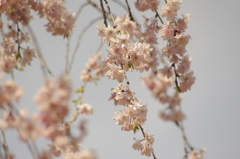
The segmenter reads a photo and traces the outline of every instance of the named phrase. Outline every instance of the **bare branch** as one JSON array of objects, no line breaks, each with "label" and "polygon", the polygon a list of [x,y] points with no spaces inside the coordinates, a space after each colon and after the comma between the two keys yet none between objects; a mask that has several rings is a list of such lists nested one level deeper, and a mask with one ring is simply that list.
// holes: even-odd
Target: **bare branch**
[{"label": "bare branch", "polygon": [[134,19],[131,12],[131,9],[128,3],[128,0],[125,0],[125,1],[127,5],[130,18],[130,20],[134,21]]},{"label": "bare branch", "polygon": [[28,25],[27,28],[30,35],[31,35],[32,41],[30,41],[33,46],[35,49],[39,58],[41,65],[41,67],[43,74],[44,77],[46,80],[47,76],[45,72],[45,68],[49,74],[54,78],[54,76],[47,65],[46,62],[43,57],[42,53],[41,53],[39,45],[35,35],[30,25]]},{"label": "bare branch", "polygon": [[107,0],[104,0],[106,5],[108,9],[109,14],[112,19],[113,24],[115,27],[115,22],[113,21],[115,21],[111,11],[108,3]]},{"label": "bare branch", "polygon": [[[72,32],[67,42],[66,47],[66,53],[65,60],[66,58],[65,67],[65,74],[68,74],[68,67],[69,63],[68,65],[70,50],[70,46],[72,34]],[[75,20],[76,18],[75,22],[76,24],[76,22],[78,18],[78,17],[85,6],[89,5],[90,4],[86,2],[80,6],[76,14]]]},{"label": "bare branch", "polygon": [[108,27],[107,20],[106,19],[106,15],[105,11],[102,0],[100,0],[100,4],[103,15],[104,21],[105,26]]},{"label": "bare branch", "polygon": [[85,32],[89,29],[91,25],[95,23],[97,21],[101,19],[102,19],[102,17],[98,17],[89,22],[89,24],[83,29],[78,38],[77,44],[72,55],[71,62],[70,62],[68,71],[70,75],[70,73],[71,69],[74,62],[75,57],[77,52],[80,45],[81,40]]}]

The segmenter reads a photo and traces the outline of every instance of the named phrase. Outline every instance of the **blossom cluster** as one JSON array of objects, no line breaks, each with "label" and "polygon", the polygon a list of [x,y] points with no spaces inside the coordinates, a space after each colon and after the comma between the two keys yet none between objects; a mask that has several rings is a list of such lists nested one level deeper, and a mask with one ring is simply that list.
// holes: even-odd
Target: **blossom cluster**
[{"label": "blossom cluster", "polygon": [[152,73],[142,76],[142,79],[144,83],[147,87],[152,93],[153,97],[157,99],[160,102],[168,106],[167,108],[161,111],[160,111],[158,116],[162,119],[166,121],[174,121],[172,122],[182,121],[184,118],[185,120],[185,115],[183,113],[178,107],[180,105],[181,101],[181,95],[180,97],[179,93],[173,93],[172,95],[169,93],[171,88],[172,88],[173,83],[173,79],[169,78],[168,77],[163,75],[161,72],[157,72],[157,76]]},{"label": "blossom cluster", "polygon": [[0,65],[1,71],[5,72],[6,73],[10,73],[14,68],[18,68],[19,69],[26,66],[27,65],[31,65],[31,62],[36,55],[35,54],[35,50],[29,47],[30,46],[24,47],[23,48],[23,44],[29,42],[29,38],[28,33],[23,30],[20,29],[18,25],[12,24],[14,25],[8,25],[7,30],[9,31],[2,34],[2,40],[0,44]]},{"label": "blossom cluster", "polygon": [[7,106],[8,107],[12,107],[13,101],[18,102],[21,97],[23,94],[23,89],[21,87],[17,86],[15,82],[13,80],[9,80],[0,84],[0,108],[3,108]]},{"label": "blossom cluster", "polygon": [[[136,70],[141,72],[146,71],[150,69],[155,70],[158,63],[156,56],[156,51],[152,45],[153,44],[146,43],[150,41],[157,43],[149,37],[149,40],[144,40],[144,33],[141,32],[138,25],[134,21],[130,20],[128,14],[121,17],[117,17],[114,22],[116,26],[112,27],[108,26],[107,27],[102,24],[97,24],[98,34],[102,41],[109,44],[107,49],[108,55],[102,63],[102,67],[105,74],[108,78],[113,80],[117,80],[119,84],[116,88],[112,89],[112,93],[109,100],[113,100],[115,105],[120,105],[124,106],[123,110],[119,110],[113,117],[117,124],[121,126],[121,130],[128,131],[133,131],[135,132],[140,129],[145,136],[148,136],[146,131],[144,133],[142,127],[147,119],[147,106],[140,103],[138,99],[134,95],[135,93],[129,89],[129,84],[127,79],[126,72]],[[146,138],[141,141],[145,141],[141,148],[132,147],[136,150],[140,150],[142,155],[150,156],[153,154],[153,150],[152,145],[154,140],[151,136],[151,142],[148,141],[149,137],[144,137]],[[145,36],[148,32],[155,35],[154,30],[150,31],[152,25],[154,29],[155,21],[151,21],[148,25],[146,21]],[[125,80],[127,81],[127,85],[121,84]],[[134,39],[140,39],[136,41]]]},{"label": "blossom cluster", "polygon": [[152,153],[153,155],[153,150],[152,145],[154,141],[154,139],[153,135],[148,135],[148,133],[146,130],[144,133],[144,139],[138,140],[134,138],[135,140],[134,144],[132,146],[134,150],[142,151],[141,152],[141,154],[147,156],[149,156],[150,157]]},{"label": "blossom cluster", "polygon": [[[79,159],[83,158],[92,159],[96,159],[95,153],[91,150],[86,149],[80,152],[80,145],[79,143],[86,134],[85,122],[80,123],[79,129],[82,133],[78,136],[74,137],[71,134],[70,124],[68,122],[64,121],[68,114],[69,108],[68,104],[70,99],[72,90],[70,81],[68,77],[63,76],[56,80],[47,80],[37,93],[35,97],[36,104],[38,104],[39,112],[30,114],[27,110],[22,109],[16,112],[11,111],[14,109],[9,109],[5,111],[4,116],[2,120],[0,120],[0,126],[1,130],[9,129],[10,128],[14,128],[18,130],[20,139],[24,142],[31,140],[35,141],[39,138],[42,137],[50,140],[49,149],[37,154],[39,157],[37,158],[45,158],[49,159],[53,157],[53,156],[57,157],[64,154],[64,159]],[[15,86],[12,82],[8,82],[2,86],[1,94],[2,98],[6,98],[12,97],[11,101],[16,100],[20,97],[19,88]],[[92,113],[86,110],[87,106],[83,106],[79,108],[80,113]],[[10,102],[2,100],[1,106],[9,106]],[[9,96],[8,93],[11,93],[12,96]]]},{"label": "blossom cluster", "polygon": [[[162,55],[164,63],[163,68],[158,70],[157,72],[151,73],[142,77],[143,81],[148,88],[152,93],[152,95],[162,103],[167,105],[167,108],[159,112],[159,117],[166,121],[174,121],[172,122],[182,121],[185,117],[179,106],[181,102],[181,97],[179,94],[187,91],[191,89],[191,87],[195,81],[195,77],[190,69],[191,58],[186,53],[186,46],[190,39],[190,35],[185,34],[185,30],[186,30],[188,26],[187,22],[189,18],[189,14],[183,15],[182,18],[177,18],[177,12],[180,8],[181,0],[168,0],[166,4],[161,9],[161,16],[166,17],[167,21],[164,23],[162,25],[158,31],[159,35],[162,39],[167,41],[167,45],[162,48]],[[170,67],[167,63],[170,62]],[[169,61],[165,61],[166,58]],[[173,92],[172,95],[169,93]],[[174,91],[171,89],[174,88]]]},{"label": "blossom cluster", "polygon": [[32,18],[31,11],[31,10],[37,12],[40,18],[44,18],[48,20],[48,24],[46,24],[47,30],[47,31],[52,33],[52,35],[59,35],[68,36],[70,35],[70,31],[72,30],[74,26],[75,20],[73,13],[70,12],[66,10],[66,7],[63,0],[45,0],[41,1],[29,0],[2,0],[1,3],[0,11],[0,15],[5,14],[8,20],[13,22],[14,23],[20,23],[25,26],[27,26]]},{"label": "blossom cluster", "polygon": [[138,0],[135,2],[135,6],[137,10],[141,11],[145,11],[149,9],[151,9],[153,11],[157,10],[158,6],[159,6],[160,2],[159,0]]},{"label": "blossom cluster", "polygon": [[[141,126],[144,125],[144,124],[147,119],[147,106],[143,104],[141,104],[137,98],[133,96],[135,93],[129,89],[128,85],[124,85],[120,82],[117,87],[111,90],[113,91],[109,100],[114,100],[114,104],[117,105],[122,105],[124,106],[123,110],[119,110],[118,112],[114,114],[113,120],[115,120],[117,124],[121,126],[121,130],[126,131],[134,131],[134,134],[140,127],[141,131],[143,131]],[[151,156],[152,153],[153,155],[153,150],[152,146],[154,141],[153,135],[150,136],[149,137],[147,131],[143,132],[145,136],[143,140],[137,140],[133,145],[133,149],[136,150],[140,150],[142,155]]]},{"label": "blossom cluster", "polygon": [[69,36],[74,26],[75,20],[73,13],[67,11],[63,0],[45,0],[41,1],[29,0],[2,0],[0,3],[0,16],[5,15],[5,17],[8,21],[5,25],[1,19],[0,22],[0,26],[2,37],[0,41],[0,67],[3,72],[9,73],[15,68],[22,70],[26,65],[31,65],[32,58],[36,57],[34,49],[25,45],[30,42],[30,38],[25,28],[30,22],[33,18],[31,14],[31,10],[37,12],[40,18],[44,18],[48,20],[48,25],[46,23],[47,31],[52,33],[52,35],[60,35],[65,37]]},{"label": "blossom cluster", "polygon": [[162,69],[160,71],[169,78],[174,74],[179,81],[179,84],[177,84],[177,88],[179,92],[185,92],[191,89],[191,87],[194,83],[196,78],[195,77],[190,69],[191,57],[188,56],[190,55],[186,55],[186,46],[191,38],[190,35],[185,34],[185,30],[186,30],[188,26],[187,22],[189,18],[189,14],[183,15],[182,18],[176,18],[177,14],[177,12],[180,8],[181,1],[179,0],[168,0],[166,5],[163,6],[161,10],[161,14],[162,16],[167,18],[168,21],[162,25],[162,27],[159,31],[160,37],[164,38],[162,39],[168,41],[167,46],[162,48],[163,56],[165,57],[172,63],[171,66],[166,66]]},{"label": "blossom cluster", "polygon": [[137,27],[136,22],[130,21],[129,17],[126,13],[123,17],[117,17],[115,21],[117,27],[105,27],[101,24],[97,25],[98,33],[99,37],[105,42],[109,44],[108,51],[108,57],[104,60],[103,65],[103,70],[108,78],[121,82],[125,79],[125,74],[124,72],[133,70],[146,71],[150,69],[155,69],[158,64],[155,51],[151,45],[147,43],[143,42],[134,42],[133,37],[138,37],[141,33]]}]

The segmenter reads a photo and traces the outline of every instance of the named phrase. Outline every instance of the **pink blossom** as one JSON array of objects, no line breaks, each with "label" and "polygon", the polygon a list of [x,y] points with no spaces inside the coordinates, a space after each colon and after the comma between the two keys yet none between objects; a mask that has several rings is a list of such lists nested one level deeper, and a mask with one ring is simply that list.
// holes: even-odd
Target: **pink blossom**
[{"label": "pink blossom", "polygon": [[173,73],[172,72],[172,67],[164,66],[164,68],[159,70],[165,77],[166,75],[168,79],[169,78],[171,77]]},{"label": "pink blossom", "polygon": [[106,75],[109,79],[116,80],[119,82],[122,82],[124,80],[125,74],[125,73],[120,66],[116,66],[118,65],[108,63],[107,66],[108,66],[108,70],[106,71]]},{"label": "pink blossom", "polygon": [[133,98],[133,96],[135,93],[130,90],[127,85],[122,85],[124,84],[119,83],[117,87],[113,89],[112,88],[112,93],[110,98],[108,99],[110,100],[114,100],[114,105],[126,105],[131,98]]},{"label": "pink blossom", "polygon": [[137,10],[142,11],[142,12],[147,10],[150,9],[153,11],[157,10],[158,7],[160,2],[159,0],[137,0],[135,3],[135,8],[136,6]]},{"label": "pink blossom", "polygon": [[172,40],[174,37],[174,32],[176,28],[174,24],[175,23],[170,22],[165,23],[163,24],[161,29],[159,31],[160,37],[163,37],[164,40]]},{"label": "pink blossom", "polygon": [[140,152],[143,148],[143,143],[142,145],[141,140],[138,140],[134,138],[135,141],[133,145],[132,144],[132,148],[135,150],[139,150],[138,151],[140,150]]},{"label": "pink blossom", "polygon": [[181,80],[180,84],[180,88],[181,92],[186,92],[186,91],[191,89],[191,87],[194,83],[196,79],[196,78],[193,74],[194,72],[192,71],[190,72],[185,74],[180,77],[180,82]]},{"label": "pink blossom", "polygon": [[87,114],[88,115],[93,114],[93,110],[92,106],[86,103],[83,103],[77,106],[77,110],[78,108],[77,113],[82,114]]}]

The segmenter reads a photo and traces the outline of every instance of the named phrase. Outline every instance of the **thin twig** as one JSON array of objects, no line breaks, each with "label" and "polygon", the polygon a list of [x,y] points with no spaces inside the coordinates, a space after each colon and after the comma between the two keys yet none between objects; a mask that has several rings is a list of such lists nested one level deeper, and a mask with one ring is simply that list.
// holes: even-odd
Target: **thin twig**
[{"label": "thin twig", "polygon": [[[93,0],[87,0],[89,4],[90,4],[96,9],[100,12],[102,13],[102,9],[95,3],[91,1]],[[106,18],[111,22],[112,22],[110,16],[107,15]],[[116,17],[116,16],[115,15],[115,17]]]},{"label": "thin twig", "polygon": [[71,61],[69,65],[68,73],[70,74],[71,69],[74,62],[75,57],[77,52],[80,45],[81,40],[86,31],[89,29],[92,24],[95,24],[93,23],[99,20],[103,18],[102,17],[98,17],[94,19],[95,20],[90,21],[88,25],[82,30],[78,38],[77,44],[72,55]]},{"label": "thin twig", "polygon": [[1,129],[1,131],[3,139],[3,147],[7,157],[7,159],[10,159],[11,156],[10,155],[9,149],[6,138],[4,130]]},{"label": "thin twig", "polygon": [[96,53],[100,52],[101,49],[103,45],[103,42],[101,41],[96,51]]},{"label": "thin twig", "polygon": [[[0,158],[3,159],[2,148],[2,146],[0,146]],[[2,143],[1,137],[0,139],[0,143]]]},{"label": "thin twig", "polygon": [[171,66],[174,68],[175,80],[175,84],[178,92],[181,93],[181,91],[177,80],[179,76],[177,73],[176,68],[174,62]]},{"label": "thin twig", "polygon": [[[145,138],[145,135],[144,130],[140,124],[139,127],[140,128],[144,138]],[[152,152],[153,158],[156,159],[157,159],[154,153],[155,152]]]},{"label": "thin twig", "polygon": [[187,137],[186,137],[182,123],[176,121],[175,124],[176,122],[176,124],[179,128],[182,134],[182,136],[184,143],[184,147],[185,153],[188,153],[188,150],[186,149],[190,148],[188,149],[193,150],[194,149],[191,145],[187,139]]},{"label": "thin twig", "polygon": [[134,21],[134,19],[131,12],[131,9],[128,3],[128,0],[125,0],[125,1],[127,5],[128,10],[130,18],[130,20]]},{"label": "thin twig", "polygon": [[155,11],[156,15],[155,16],[156,18],[157,16],[163,25],[163,21],[157,11],[156,9]]},{"label": "thin twig", "polygon": [[100,0],[100,5],[101,7],[104,20],[105,27],[108,27],[108,24],[106,19],[106,15],[105,11],[102,0]]},{"label": "thin twig", "polygon": [[104,0],[105,3],[108,9],[109,14],[112,19],[113,24],[115,27],[115,22],[113,21],[115,21],[113,16],[109,5],[107,1],[108,0]]},{"label": "thin twig", "polygon": [[42,53],[41,55],[41,51],[39,45],[39,44],[33,31],[30,25],[27,26],[28,31],[30,34],[32,38],[32,41],[30,41],[35,49],[36,51],[41,64],[41,67],[43,74],[44,77],[46,80],[47,76],[45,72],[45,68],[49,74],[54,78],[54,76],[50,70],[44,59]]},{"label": "thin twig", "polygon": [[[65,60],[66,58],[65,67],[65,74],[68,74],[68,67],[69,63],[68,65],[70,50],[70,46],[72,34],[72,31],[71,34],[67,42],[66,47],[66,53]],[[86,2],[80,6],[76,14],[75,20],[75,24],[76,22],[78,18],[78,17],[85,6],[89,5],[90,4]]]}]

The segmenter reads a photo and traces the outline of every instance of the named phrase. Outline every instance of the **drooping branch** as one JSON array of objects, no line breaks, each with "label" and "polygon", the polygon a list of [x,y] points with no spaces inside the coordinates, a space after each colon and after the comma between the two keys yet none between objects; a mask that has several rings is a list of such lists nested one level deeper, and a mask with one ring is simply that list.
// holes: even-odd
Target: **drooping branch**
[{"label": "drooping branch", "polygon": [[[65,64],[65,74],[68,74],[69,61],[70,47],[71,40],[72,36],[72,32],[71,31],[71,35],[70,35],[68,40],[66,44],[66,52],[65,61],[66,59]],[[90,4],[86,2],[80,6],[76,14],[75,19],[75,24],[81,12],[85,6],[89,5]]]},{"label": "drooping branch", "polygon": [[108,27],[108,23],[107,23],[105,10],[103,4],[102,0],[98,0],[100,1],[100,4],[103,16],[105,27]]},{"label": "drooping branch", "polygon": [[125,0],[125,2],[126,2],[129,14],[130,20],[135,21],[132,15],[130,5],[129,7],[128,0]]},{"label": "drooping branch", "polygon": [[115,21],[113,16],[109,5],[107,1],[108,0],[104,0],[105,3],[108,9],[109,14],[112,20],[114,26],[115,26],[115,22],[113,21]]},{"label": "drooping branch", "polygon": [[102,17],[98,17],[96,18],[89,22],[89,23],[81,32],[78,38],[77,44],[72,55],[71,60],[69,66],[68,73],[70,74],[71,69],[74,62],[75,57],[79,48],[81,41],[81,40],[83,36],[90,27],[91,25],[95,24],[95,22],[101,19],[102,19]]},{"label": "drooping branch", "polygon": [[40,49],[39,44],[35,35],[30,25],[27,26],[28,31],[30,34],[32,38],[32,41],[30,41],[33,46],[35,49],[41,64],[41,67],[43,74],[44,77],[46,80],[47,76],[45,72],[45,68],[49,74],[54,78],[54,76],[52,72],[50,70],[45,60],[44,59]]}]

